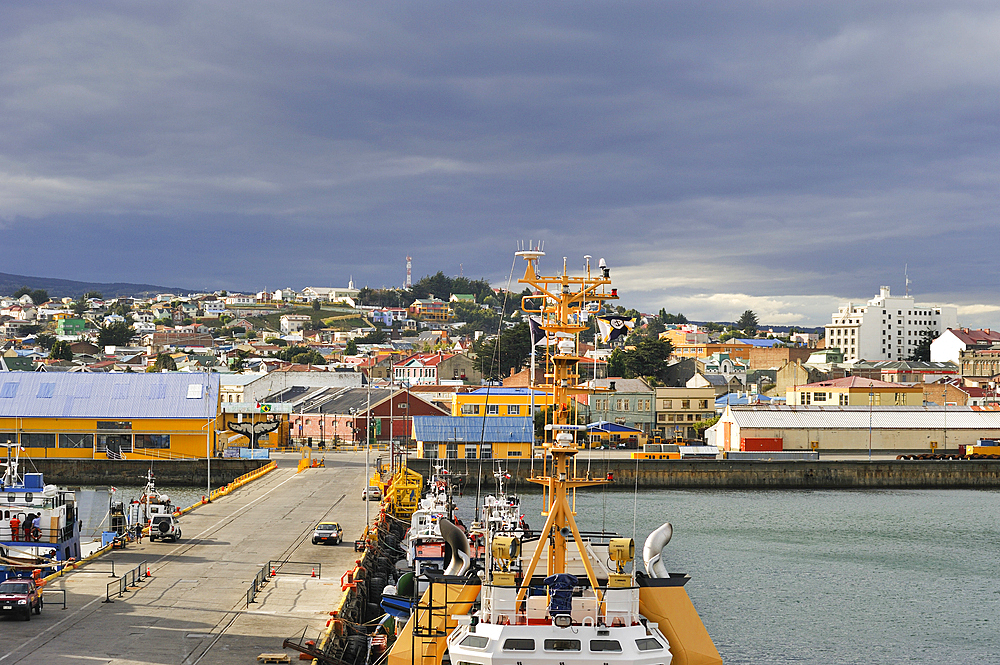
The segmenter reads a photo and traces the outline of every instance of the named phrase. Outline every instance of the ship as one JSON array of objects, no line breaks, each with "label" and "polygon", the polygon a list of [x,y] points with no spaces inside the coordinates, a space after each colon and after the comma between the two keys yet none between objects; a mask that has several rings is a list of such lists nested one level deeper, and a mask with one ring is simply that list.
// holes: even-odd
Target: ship
[{"label": "ship", "polygon": [[0,444],[6,450],[5,461],[0,462],[4,469],[0,486],[0,581],[9,577],[23,577],[39,569],[45,574],[53,572],[66,562],[81,558],[80,527],[75,492],[43,482],[43,473],[22,473],[20,466],[20,447],[15,443]]},{"label": "ship", "polygon": [[581,383],[578,373],[577,335],[588,327],[586,317],[602,311],[606,301],[617,299],[617,290],[610,288],[610,272],[602,259],[597,274],[590,273],[589,258],[585,276],[570,276],[564,259],[562,273],[549,277],[537,274],[537,262],[545,253],[534,247],[517,252],[528,263],[522,280],[534,293],[522,299],[522,311],[535,317],[547,338],[555,341],[547,365],[546,384],[537,388],[552,394],[554,407],[546,431],[540,472],[527,479],[541,487],[544,525],[531,536],[505,525],[493,532],[487,519],[483,570],[467,567],[469,545],[463,533],[443,520],[440,527],[452,558],[444,575],[428,575],[429,584],[388,653],[388,665],[438,665],[445,661],[467,665],[507,664],[534,665],[574,663],[656,665],[714,665],[723,661],[684,588],[690,576],[666,571],[662,553],[674,530],[668,522],[648,536],[643,547],[643,570],[636,570],[634,540],[609,534],[590,534],[579,530],[574,511],[576,490],[614,482],[609,478],[578,477],[574,462],[587,427],[573,421],[573,397],[598,391]]}]

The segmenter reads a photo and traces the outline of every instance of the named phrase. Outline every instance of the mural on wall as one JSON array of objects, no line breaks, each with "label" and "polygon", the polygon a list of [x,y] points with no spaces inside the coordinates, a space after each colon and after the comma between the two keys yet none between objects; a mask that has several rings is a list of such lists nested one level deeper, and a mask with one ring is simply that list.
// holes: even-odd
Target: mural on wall
[{"label": "mural on wall", "polygon": [[269,419],[269,420],[254,422],[231,422],[226,424],[229,430],[247,437],[251,443],[250,447],[257,447],[257,438],[262,435],[271,433],[279,429],[282,423],[280,419]]}]

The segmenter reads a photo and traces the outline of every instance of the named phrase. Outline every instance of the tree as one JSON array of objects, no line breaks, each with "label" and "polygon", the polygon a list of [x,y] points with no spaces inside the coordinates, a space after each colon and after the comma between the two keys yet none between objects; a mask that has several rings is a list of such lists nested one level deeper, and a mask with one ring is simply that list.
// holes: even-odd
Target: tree
[{"label": "tree", "polygon": [[56,342],[56,339],[53,335],[45,333],[38,333],[35,338],[37,345],[44,349],[51,349]]},{"label": "tree", "polygon": [[672,345],[668,339],[660,339],[646,338],[638,342],[633,349],[616,349],[608,359],[608,376],[620,376],[624,378],[645,378],[650,380],[654,383],[662,383],[666,382],[667,362],[672,351]]},{"label": "tree", "polygon": [[159,353],[156,357],[150,371],[153,372],[159,372],[164,370],[171,371],[177,371],[177,366],[175,361],[169,354],[163,353]]},{"label": "tree", "polygon": [[675,315],[666,312],[666,310],[662,307],[658,315],[660,320],[664,324],[683,324],[688,323],[687,319],[683,314],[679,313]]},{"label": "tree", "polygon": [[126,346],[130,343],[135,332],[126,322],[114,322],[114,323],[102,325],[98,333],[97,344],[99,347],[112,346]]},{"label": "tree", "polygon": [[89,307],[85,299],[78,299],[72,303],[71,308],[72,312],[78,317],[83,317]]},{"label": "tree", "polygon": [[358,354],[358,349],[357,344],[354,339],[349,339],[345,347],[344,354],[348,356],[354,356]]},{"label": "tree", "polygon": [[91,299],[102,300],[104,299],[102,293],[98,291],[89,291],[84,293],[82,297],[84,301]]},{"label": "tree", "polygon": [[930,350],[931,344],[934,338],[934,333],[930,330],[926,330],[921,333],[922,337],[917,344],[908,360],[916,362],[930,362]]},{"label": "tree", "polygon": [[519,370],[524,366],[531,353],[530,333],[527,323],[520,323],[501,333],[499,337],[481,338],[473,348],[474,357],[474,367],[483,374],[484,379],[498,380],[509,374],[511,370]]},{"label": "tree", "polygon": [[311,304],[313,312],[319,312],[321,308],[321,307],[320,303],[318,299],[314,299]]},{"label": "tree", "polygon": [[[533,422],[536,440],[545,440],[545,425],[553,422],[553,406],[548,406],[543,409],[537,409],[534,415]],[[587,421],[584,415],[580,412],[579,403],[574,400],[570,405],[569,424],[585,425]]]},{"label": "tree", "polygon": [[375,330],[357,338],[354,340],[356,344],[379,344],[387,341],[387,336],[383,328],[377,326]]},{"label": "tree", "polygon": [[57,341],[53,343],[50,351],[49,358],[57,360],[64,360],[71,361],[73,358],[73,354],[69,342],[65,341]]},{"label": "tree", "polygon": [[285,348],[278,352],[274,357],[297,364],[326,364],[327,362],[323,356],[314,350],[306,346],[298,345],[294,345]]},{"label": "tree", "polygon": [[758,320],[756,314],[751,310],[745,310],[736,323],[736,328],[745,332],[748,336],[752,336],[756,335],[758,324]]}]

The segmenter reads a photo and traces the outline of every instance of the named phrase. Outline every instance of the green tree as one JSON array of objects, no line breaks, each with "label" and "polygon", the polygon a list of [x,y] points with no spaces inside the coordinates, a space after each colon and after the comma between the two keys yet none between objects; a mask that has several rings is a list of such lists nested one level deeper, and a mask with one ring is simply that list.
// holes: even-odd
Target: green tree
[{"label": "green tree", "polygon": [[388,338],[386,333],[383,328],[377,326],[375,330],[357,338],[354,341],[358,344],[380,344],[386,342]]},{"label": "green tree", "polygon": [[930,329],[922,332],[922,336],[920,340],[917,344],[908,360],[916,362],[930,362],[930,351],[931,344],[934,339],[934,333]]},{"label": "green tree", "polygon": [[354,339],[349,339],[345,347],[344,354],[348,356],[354,356],[358,354],[358,349],[357,344]]},{"label": "green tree", "polygon": [[[536,409],[533,420],[534,430],[536,440],[545,440],[546,432],[544,428],[546,424],[551,424],[553,421],[553,406]],[[569,424],[583,425],[587,423],[586,417],[581,413],[579,403],[574,400],[570,405],[570,411]]]},{"label": "green tree", "polygon": [[311,304],[313,312],[319,312],[321,308],[321,307],[320,303],[318,299],[314,299]]},{"label": "green tree", "polygon": [[52,345],[49,356],[51,359],[72,361],[73,355],[71,348],[70,343],[66,341],[55,341]]},{"label": "green tree", "polygon": [[101,326],[98,332],[97,345],[102,348],[106,346],[127,346],[131,341],[135,331],[125,322],[114,322],[116,323],[106,324]]},{"label": "green tree", "polygon": [[745,332],[748,336],[752,336],[756,335],[758,324],[758,319],[755,313],[751,310],[745,310],[736,323],[736,328]]},{"label": "green tree", "polygon": [[71,307],[71,311],[79,318],[84,316],[88,309],[88,305],[86,301],[82,299],[78,299],[72,303]]},{"label": "green tree", "polygon": [[531,353],[530,335],[527,323],[522,322],[503,332],[499,337],[499,344],[497,337],[481,338],[473,348],[475,368],[482,373],[484,378],[492,380],[498,380],[509,374],[511,370],[518,370],[524,367]]},{"label": "green tree", "polygon": [[96,291],[89,291],[83,294],[82,299],[85,301],[90,299],[103,300],[103,296],[101,292],[94,290]]},{"label": "green tree", "polygon": [[156,357],[150,371],[154,372],[167,371],[177,371],[177,366],[175,361],[169,354],[163,353],[159,353]]},{"label": "green tree", "polygon": [[654,383],[661,384],[665,382],[667,371],[667,361],[672,351],[672,346],[669,340],[647,338],[640,340],[632,349],[615,349],[609,358],[608,371],[608,376],[619,376],[623,378],[646,378]]},{"label": "green tree", "polygon": [[42,348],[47,350],[51,349],[57,340],[53,335],[45,333],[40,333],[35,336],[36,344]]},{"label": "green tree", "polygon": [[308,364],[312,365],[319,364],[327,364],[326,359],[320,354],[314,350],[306,346],[298,345],[295,345],[284,348],[275,355],[279,359],[298,364]]}]

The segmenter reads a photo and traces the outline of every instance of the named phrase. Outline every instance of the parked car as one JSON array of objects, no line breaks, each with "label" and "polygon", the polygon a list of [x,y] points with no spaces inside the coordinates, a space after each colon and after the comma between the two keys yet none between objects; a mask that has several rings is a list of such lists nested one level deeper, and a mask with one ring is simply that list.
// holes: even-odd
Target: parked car
[{"label": "parked car", "polygon": [[30,620],[32,612],[40,615],[43,604],[40,590],[32,578],[13,578],[0,582],[0,612],[7,614],[13,614],[20,615],[24,621]]},{"label": "parked car", "polygon": [[151,520],[149,528],[149,540],[154,541],[158,538],[175,542],[182,536],[181,529],[177,520],[173,515],[154,515]]},{"label": "parked car", "polygon": [[338,523],[334,522],[320,522],[315,529],[312,538],[312,544],[328,544],[339,545],[343,539],[343,531]]},{"label": "parked car", "polygon": [[361,496],[362,500],[377,501],[381,500],[382,496],[380,488],[376,486],[369,486],[362,490]]}]

